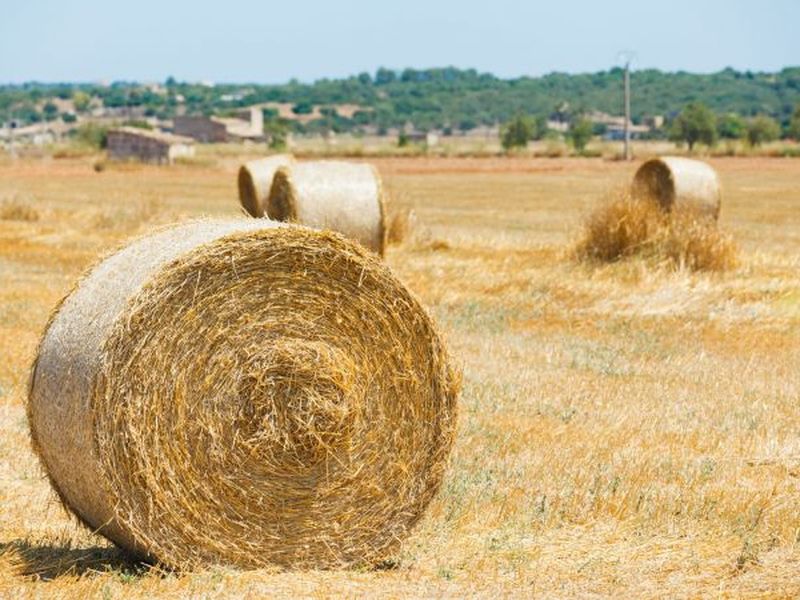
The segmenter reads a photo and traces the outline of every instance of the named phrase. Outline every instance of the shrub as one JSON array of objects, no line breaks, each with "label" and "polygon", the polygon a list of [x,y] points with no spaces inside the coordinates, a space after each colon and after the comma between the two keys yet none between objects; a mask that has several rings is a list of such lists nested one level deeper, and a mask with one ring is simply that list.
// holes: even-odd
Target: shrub
[{"label": "shrub", "polygon": [[719,118],[718,125],[718,131],[721,138],[731,140],[740,139],[744,137],[746,129],[746,124],[742,117],[735,113],[727,113]]},{"label": "shrub", "polygon": [[696,101],[687,105],[674,121],[670,131],[670,139],[677,142],[686,142],[691,152],[696,143],[700,142],[710,146],[715,145],[717,136],[716,118],[713,112],[703,104]]},{"label": "shrub", "polygon": [[584,118],[579,118],[571,124],[569,132],[569,137],[575,149],[579,154],[583,154],[586,146],[593,134],[593,127],[591,122]]},{"label": "shrub", "polygon": [[779,137],[780,133],[780,128],[777,122],[768,116],[760,115],[748,121],[746,134],[748,142],[755,148],[763,143],[773,141]]},{"label": "shrub", "polygon": [[534,126],[534,130],[532,134],[532,139],[537,141],[542,139],[547,136],[549,131],[547,121],[547,117],[543,115],[539,115],[534,118],[533,122]]},{"label": "shrub", "polygon": [[77,112],[82,112],[86,111],[89,107],[91,99],[89,95],[82,91],[76,91],[73,95],[73,104]]},{"label": "shrub", "polygon": [[526,147],[529,140],[533,138],[534,132],[534,123],[529,117],[522,115],[518,115],[504,125],[501,130],[501,143],[504,149],[508,150],[519,147]]},{"label": "shrub", "polygon": [[304,102],[299,102],[293,106],[292,110],[294,114],[300,115],[304,115],[313,113],[313,106],[310,102],[302,101]]},{"label": "shrub", "polygon": [[107,139],[108,127],[91,122],[87,122],[79,126],[75,131],[75,138],[77,142],[94,148],[101,149],[105,148],[107,144]]},{"label": "shrub", "polygon": [[45,117],[45,119],[49,121],[55,119],[58,114],[58,109],[56,105],[52,102],[48,102],[43,105],[42,111]]},{"label": "shrub", "polygon": [[800,141],[800,102],[795,108],[794,112],[789,124],[788,132],[788,136],[796,140]]},{"label": "shrub", "polygon": [[274,118],[264,121],[263,130],[267,140],[269,150],[280,151],[286,149],[288,142],[289,127],[285,120],[278,118]]}]

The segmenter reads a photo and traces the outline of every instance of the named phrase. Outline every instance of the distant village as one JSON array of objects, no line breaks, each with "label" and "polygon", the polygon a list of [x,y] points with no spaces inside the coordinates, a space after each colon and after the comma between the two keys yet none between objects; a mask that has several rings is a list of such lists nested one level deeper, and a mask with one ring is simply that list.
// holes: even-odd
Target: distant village
[{"label": "distant village", "polygon": [[[77,111],[73,99],[47,98],[50,110],[61,117],[30,124],[8,121],[0,124],[0,146],[8,148],[17,145],[43,146],[66,141],[76,129],[88,123],[108,128],[107,150],[111,158],[139,158],[155,162],[171,162],[178,157],[193,156],[195,144],[226,143],[262,143],[268,140],[265,131],[265,113],[286,122],[311,123],[331,115],[351,119],[358,111],[368,112],[373,109],[353,104],[313,105],[300,113],[295,104],[287,102],[266,102],[224,112],[224,116],[188,114],[183,97],[179,94],[174,97],[177,104],[174,117],[165,119],[149,114],[145,106],[105,106],[101,98],[91,97],[85,110]],[[496,140],[500,133],[501,124],[475,126],[469,129],[436,128],[422,131],[409,121],[405,126],[381,129],[372,123],[358,127],[357,135],[368,136],[401,137],[408,142],[434,147],[449,137]],[[625,118],[593,110],[584,115],[605,140],[620,140],[624,138]],[[664,126],[664,116],[654,116],[643,119],[639,124],[628,123],[632,139],[645,137]],[[569,105],[565,103],[547,118],[545,127],[556,135],[567,133],[571,124],[566,112]],[[148,84],[147,89],[151,94],[166,95],[167,89],[160,84]],[[220,97],[224,101],[237,102],[244,96],[240,93]],[[317,135],[333,140],[337,134],[329,130]]]}]

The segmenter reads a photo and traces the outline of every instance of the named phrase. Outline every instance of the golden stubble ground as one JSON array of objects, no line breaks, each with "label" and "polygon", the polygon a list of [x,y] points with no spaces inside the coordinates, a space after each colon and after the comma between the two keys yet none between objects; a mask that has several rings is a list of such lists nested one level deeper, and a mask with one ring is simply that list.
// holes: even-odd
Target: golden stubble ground
[{"label": "golden stubble ground", "polygon": [[208,165],[170,167],[116,166],[94,173],[91,159],[0,161],[0,270],[0,597],[307,597],[732,596],[795,597],[800,590],[800,161],[785,159],[714,159],[725,189],[721,224],[740,244],[740,266],[725,274],[692,274],[632,261],[600,267],[571,264],[566,248],[576,237],[582,218],[605,192],[629,179],[636,165],[579,159],[377,159],[395,206],[415,209],[414,239],[388,251],[387,261],[423,301],[440,324],[465,375],[459,435],[441,495],[405,545],[395,568],[370,572],[241,572],[223,568],[181,575],[136,567],[100,538],[81,530],[60,508],[31,452],[24,414],[25,384],[38,339],[54,305],[99,255],[159,224],[197,215],[236,215],[235,159],[226,157]]}]

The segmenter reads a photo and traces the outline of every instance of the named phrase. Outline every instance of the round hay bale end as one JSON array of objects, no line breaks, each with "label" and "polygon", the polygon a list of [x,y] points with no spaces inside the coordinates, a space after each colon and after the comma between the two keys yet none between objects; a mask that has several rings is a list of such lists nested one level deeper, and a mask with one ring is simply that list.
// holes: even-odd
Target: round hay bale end
[{"label": "round hay bale end", "polygon": [[293,156],[286,154],[280,154],[247,162],[240,167],[237,180],[240,203],[247,213],[254,217],[263,217],[265,213],[265,206],[276,170],[280,167],[289,165],[294,162]]},{"label": "round hay bale end", "polygon": [[386,241],[385,212],[383,193],[380,177],[376,169],[368,164],[337,161],[316,161],[294,164],[279,168],[276,172],[266,207],[267,216],[278,221],[293,222],[319,229],[328,229],[339,232],[381,255],[384,253]]},{"label": "round hay bale end", "polygon": [[652,199],[658,202],[662,209],[668,212],[677,206],[693,209],[716,220],[719,216],[721,204],[721,186],[716,171],[709,165],[701,161],[679,157],[661,157],[648,160],[642,164],[635,174],[632,187],[633,194],[638,197]]},{"label": "round hay bale end", "polygon": [[93,267],[55,311],[40,344],[30,381],[28,415],[34,447],[63,504],[88,526],[134,554],[178,569],[220,563],[246,568],[273,565],[298,568],[330,568],[373,564],[391,555],[437,492],[454,437],[459,379],[433,323],[416,299],[375,255],[339,235],[262,220],[194,222],[167,229],[134,242]]}]

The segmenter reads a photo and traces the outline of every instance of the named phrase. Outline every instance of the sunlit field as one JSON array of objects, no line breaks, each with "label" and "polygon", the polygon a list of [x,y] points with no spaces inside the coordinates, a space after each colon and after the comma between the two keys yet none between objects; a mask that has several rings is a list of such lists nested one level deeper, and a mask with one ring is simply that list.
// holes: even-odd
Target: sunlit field
[{"label": "sunlit field", "polygon": [[237,157],[225,155],[175,167],[108,164],[103,172],[94,171],[95,158],[0,160],[0,597],[224,597],[293,596],[398,597],[733,596],[798,597],[800,586],[800,160],[774,158],[711,158],[723,181],[722,227],[738,244],[738,265],[721,273],[696,273],[636,258],[605,265],[577,263],[571,251],[586,216],[606,193],[630,180],[637,164],[590,159],[454,158],[377,158],[393,210],[414,209],[413,228],[404,243],[390,247],[386,260],[437,320],[464,375],[459,434],[442,490],[394,562],[374,571],[280,572],[218,569],[175,574],[130,562],[103,539],[84,530],[62,510],[31,450],[24,410],[27,379],[37,343],[51,311],[87,267],[126,240],[162,224],[205,215],[241,216],[236,196]]}]

